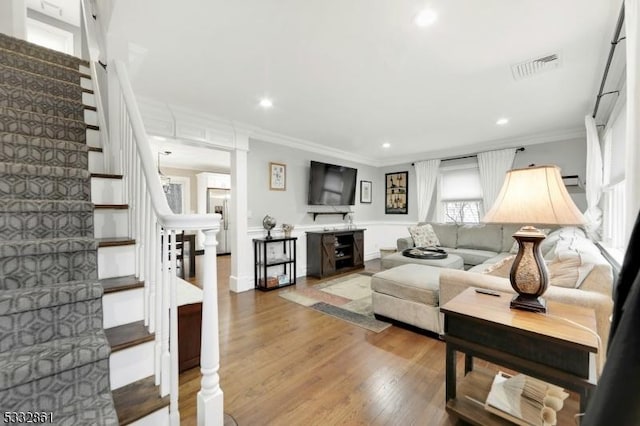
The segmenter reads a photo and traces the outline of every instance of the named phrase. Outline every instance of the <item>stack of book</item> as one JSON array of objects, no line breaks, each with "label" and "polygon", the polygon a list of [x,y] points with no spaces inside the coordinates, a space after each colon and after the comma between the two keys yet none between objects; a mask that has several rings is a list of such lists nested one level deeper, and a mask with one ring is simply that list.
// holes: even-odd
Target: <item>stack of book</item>
[{"label": "stack of book", "polygon": [[522,374],[512,376],[503,372],[498,372],[493,382],[485,404],[485,409],[490,412],[521,426],[554,426],[557,422],[557,412],[563,408],[565,399],[570,395],[562,388]]}]

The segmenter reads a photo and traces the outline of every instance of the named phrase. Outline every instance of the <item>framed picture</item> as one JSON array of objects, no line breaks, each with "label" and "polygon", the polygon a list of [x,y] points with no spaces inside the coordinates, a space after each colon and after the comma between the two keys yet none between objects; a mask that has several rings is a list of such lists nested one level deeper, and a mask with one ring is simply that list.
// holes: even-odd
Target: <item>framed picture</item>
[{"label": "framed picture", "polygon": [[390,173],[385,174],[385,214],[408,214],[408,174],[407,170],[402,172]]},{"label": "framed picture", "polygon": [[284,164],[271,162],[269,172],[270,170],[270,190],[286,190],[286,165]]},{"label": "framed picture", "polygon": [[370,181],[366,181],[362,180],[361,182],[360,180],[360,203],[372,203],[372,182]]}]

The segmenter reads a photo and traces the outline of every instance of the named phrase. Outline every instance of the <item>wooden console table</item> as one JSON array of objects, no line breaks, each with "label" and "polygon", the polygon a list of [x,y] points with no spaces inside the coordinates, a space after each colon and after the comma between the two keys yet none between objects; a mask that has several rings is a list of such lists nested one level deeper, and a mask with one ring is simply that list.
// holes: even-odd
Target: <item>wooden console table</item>
[{"label": "wooden console table", "polygon": [[339,230],[313,231],[306,231],[307,253],[307,275],[321,278],[350,270],[364,267],[364,233],[365,229],[343,229]]},{"label": "wooden console table", "polygon": [[[473,399],[484,404],[495,373],[473,368],[474,357],[547,381],[578,393],[580,397],[580,412],[584,411],[590,392],[596,387],[595,356],[599,348],[595,335],[559,318],[564,318],[596,331],[595,312],[590,309],[548,301],[547,314],[509,309],[509,303],[513,294],[499,293],[498,297],[475,292],[474,288],[469,288],[440,308],[445,317],[446,365],[446,408],[448,412],[473,425],[493,425],[512,424],[488,412]],[[465,377],[459,381],[456,376],[456,351],[465,353]],[[569,401],[559,413],[559,424],[563,424],[560,419],[575,414],[577,407]]]}]

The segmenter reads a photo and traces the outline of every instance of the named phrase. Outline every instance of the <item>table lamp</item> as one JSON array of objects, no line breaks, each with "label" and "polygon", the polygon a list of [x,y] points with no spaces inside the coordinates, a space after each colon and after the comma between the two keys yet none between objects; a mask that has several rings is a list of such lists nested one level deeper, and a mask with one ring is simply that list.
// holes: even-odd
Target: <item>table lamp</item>
[{"label": "table lamp", "polygon": [[545,238],[544,234],[532,225],[577,225],[585,223],[585,219],[574,203],[567,191],[557,166],[545,165],[511,170],[506,173],[505,181],[495,202],[483,219],[484,223],[517,224],[526,224],[512,236],[518,243],[519,249],[510,271],[510,284],[518,294],[510,303],[511,308],[540,312],[546,312],[546,302],[540,297],[548,287],[548,274],[546,265],[541,252],[540,245]]}]

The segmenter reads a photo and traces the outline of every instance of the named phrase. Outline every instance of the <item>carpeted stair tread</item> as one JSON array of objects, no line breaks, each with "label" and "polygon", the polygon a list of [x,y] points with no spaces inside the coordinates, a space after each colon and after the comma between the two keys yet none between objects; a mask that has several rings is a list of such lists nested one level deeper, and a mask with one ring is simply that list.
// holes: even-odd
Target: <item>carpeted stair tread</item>
[{"label": "carpeted stair tread", "polygon": [[87,61],[77,57],[53,50],[19,39],[0,33],[0,45],[2,48],[16,52],[52,63],[65,66],[74,69],[78,69],[80,65],[89,66]]},{"label": "carpeted stair tread", "polygon": [[94,211],[94,204],[89,201],[61,200],[52,200],[48,199],[44,200],[34,199],[10,199],[0,198],[0,213],[5,212],[92,212]]},{"label": "carpeted stair tread", "polygon": [[64,371],[73,369],[108,358],[110,354],[110,348],[104,332],[100,330],[86,335],[59,339],[44,343],[15,349],[11,351],[0,353],[0,391],[51,376]]},{"label": "carpeted stair tread", "polygon": [[77,281],[37,287],[6,290],[0,292],[0,316],[9,315],[41,309],[56,306],[75,303],[100,298],[103,293],[103,288],[99,281],[95,280],[88,280],[86,281]]},{"label": "carpeted stair tread", "polygon": [[34,136],[41,136],[58,139],[80,142],[84,143],[86,139],[87,124],[82,121],[69,119],[26,111],[5,107],[0,107],[0,131],[4,132],[24,134]]},{"label": "carpeted stair tread", "polygon": [[85,107],[81,102],[54,96],[50,96],[41,92],[37,92],[17,87],[1,84],[0,87],[0,107],[4,107],[13,108],[19,110],[83,121]]},{"label": "carpeted stair tread", "polygon": [[31,164],[37,164],[62,167],[72,167],[76,168],[87,169],[88,165],[88,154],[89,148],[86,144],[42,137],[25,135],[12,133],[0,132],[0,162],[7,162]]},{"label": "carpeted stair tread", "polygon": [[98,242],[96,239],[87,237],[79,237],[75,238],[42,239],[34,240],[10,241],[0,241],[0,259],[8,257],[39,255],[55,253],[65,253],[81,251],[97,250],[98,246]]},{"label": "carpeted stair tread", "polygon": [[80,84],[71,83],[58,80],[48,77],[7,66],[0,63],[0,84],[8,85],[37,92],[47,93],[48,95],[60,97],[81,102],[83,90]]},{"label": "carpeted stair tread", "polygon": [[0,62],[13,68],[19,69],[33,73],[42,75],[59,80],[74,83],[79,83],[81,76],[78,66],[74,69],[33,57],[24,54],[9,50],[0,47]]},{"label": "carpeted stair tread", "polygon": [[9,240],[25,240],[79,237],[93,237],[93,227],[94,220],[93,213],[93,204],[87,201],[53,200],[0,199],[0,239]]},{"label": "carpeted stair tread", "polygon": [[0,175],[42,176],[64,178],[87,179],[91,176],[89,171],[83,169],[66,167],[17,163],[0,162]]}]

